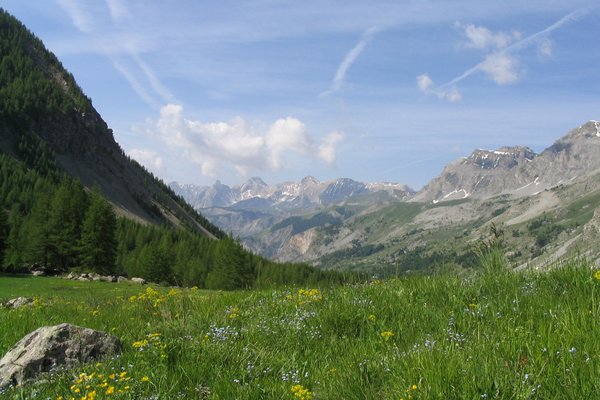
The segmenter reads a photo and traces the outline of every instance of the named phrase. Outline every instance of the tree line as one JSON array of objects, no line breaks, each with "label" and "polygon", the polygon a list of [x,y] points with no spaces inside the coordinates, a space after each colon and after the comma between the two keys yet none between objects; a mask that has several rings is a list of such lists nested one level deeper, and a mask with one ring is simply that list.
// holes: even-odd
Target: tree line
[{"label": "tree line", "polygon": [[115,215],[112,205],[106,201],[98,189],[88,190],[77,181],[60,172],[44,175],[9,156],[0,154],[0,264],[6,272],[35,264],[64,272],[74,270],[95,272],[106,275],[138,276],[156,282],[215,289],[229,289],[262,287],[285,284],[304,284],[337,283],[356,279],[357,275],[321,270],[305,264],[277,263],[265,259],[248,251],[234,238],[227,236],[217,240],[188,231],[167,226],[144,225]]}]

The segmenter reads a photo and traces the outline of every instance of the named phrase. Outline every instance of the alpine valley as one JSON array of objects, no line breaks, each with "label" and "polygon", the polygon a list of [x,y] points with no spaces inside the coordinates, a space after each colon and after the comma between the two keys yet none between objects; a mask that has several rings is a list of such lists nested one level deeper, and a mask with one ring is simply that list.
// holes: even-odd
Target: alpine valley
[{"label": "alpine valley", "polygon": [[510,251],[507,255],[515,267],[542,266],[568,253],[576,252],[597,259],[600,253],[592,244],[600,227],[600,212],[595,212],[600,200],[600,122],[589,121],[571,131],[539,154],[527,147],[503,147],[493,151],[480,149],[446,166],[440,174],[417,192],[404,185],[395,183],[362,183],[346,178],[321,183],[315,177],[306,177],[300,181],[269,185],[259,178],[252,178],[242,185],[230,187],[217,182],[210,188],[172,182],[170,186],[218,227],[239,237],[247,247],[268,257],[284,261],[305,261],[327,268],[346,268],[378,271],[384,274],[431,268],[442,265],[474,266],[473,245],[486,236],[492,225],[500,229]]}]

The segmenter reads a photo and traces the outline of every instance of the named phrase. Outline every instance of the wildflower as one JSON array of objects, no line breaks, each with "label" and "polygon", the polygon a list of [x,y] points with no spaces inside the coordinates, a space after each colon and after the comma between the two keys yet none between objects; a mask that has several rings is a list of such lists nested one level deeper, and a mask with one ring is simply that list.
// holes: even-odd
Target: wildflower
[{"label": "wildflower", "polygon": [[600,281],[600,270],[597,270],[594,274],[593,276],[595,277],[593,278],[599,281]]},{"label": "wildflower", "polygon": [[393,331],[382,331],[380,334],[380,335],[384,340],[388,340],[395,335]]},{"label": "wildflower", "polygon": [[108,387],[105,393],[107,395],[112,395],[114,393],[115,389],[115,387],[113,386],[109,386],[111,387]]},{"label": "wildflower", "polygon": [[297,399],[302,400],[312,400],[312,393],[308,389],[303,386],[299,384],[292,386],[291,391]]},{"label": "wildflower", "polygon": [[371,314],[368,316],[368,320],[374,322],[372,321],[376,321],[377,317],[373,314]]},{"label": "wildflower", "polygon": [[134,342],[132,345],[132,347],[137,348],[141,350],[142,348],[147,346],[148,344],[148,340],[144,339],[144,340]]},{"label": "wildflower", "polygon": [[470,311],[475,311],[477,308],[477,304],[473,303],[470,303],[468,307]]},{"label": "wildflower", "polygon": [[226,314],[228,314],[228,318],[232,319],[236,319],[238,317],[240,309],[238,309],[240,308],[236,306],[234,307],[230,307],[226,310]]},{"label": "wildflower", "polygon": [[143,376],[140,380],[142,382],[147,382],[151,379],[147,376]]}]

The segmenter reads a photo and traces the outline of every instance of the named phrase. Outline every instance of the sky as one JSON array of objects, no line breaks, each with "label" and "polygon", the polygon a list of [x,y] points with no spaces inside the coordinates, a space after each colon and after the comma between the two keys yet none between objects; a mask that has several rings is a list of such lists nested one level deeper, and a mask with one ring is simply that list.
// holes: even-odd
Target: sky
[{"label": "sky", "polygon": [[365,182],[400,182],[418,189],[440,173],[447,163],[471,153],[475,148],[494,149],[502,146],[523,145],[539,152],[572,129],[589,120],[600,120],[600,0],[398,0],[208,1],[186,0],[2,0],[0,6],[22,21],[63,62],[111,128],[124,151],[166,181],[211,185],[217,180],[233,186],[257,175],[269,183],[297,180],[310,175],[322,180],[346,177]]}]

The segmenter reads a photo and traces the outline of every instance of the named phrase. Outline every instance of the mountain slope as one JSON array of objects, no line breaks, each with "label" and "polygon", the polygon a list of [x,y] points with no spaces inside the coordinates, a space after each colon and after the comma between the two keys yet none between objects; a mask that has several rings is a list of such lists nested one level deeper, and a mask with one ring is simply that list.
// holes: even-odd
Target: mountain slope
[{"label": "mountain slope", "polygon": [[0,53],[2,57],[0,64],[0,151],[31,164],[42,149],[70,175],[80,180],[86,187],[99,186],[103,194],[114,206],[118,213],[144,223],[159,224],[165,223],[186,228],[212,237],[223,236],[222,232],[188,206],[165,185],[137,163],[127,157],[114,139],[112,132],[76,83],[72,75],[67,72],[55,56],[45,49],[44,45],[16,19],[0,8]]},{"label": "mountain slope", "polygon": [[507,194],[516,197],[528,196],[563,183],[571,182],[579,177],[590,176],[600,169],[600,122],[590,121],[574,129],[540,154],[536,154],[528,147],[504,147],[494,151],[477,150],[468,157],[459,160],[446,166],[441,174],[430,182],[410,200],[420,202],[436,202],[467,198],[488,198],[496,195]]}]

